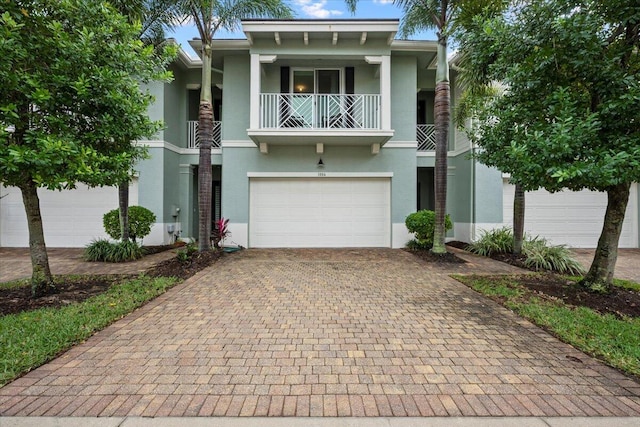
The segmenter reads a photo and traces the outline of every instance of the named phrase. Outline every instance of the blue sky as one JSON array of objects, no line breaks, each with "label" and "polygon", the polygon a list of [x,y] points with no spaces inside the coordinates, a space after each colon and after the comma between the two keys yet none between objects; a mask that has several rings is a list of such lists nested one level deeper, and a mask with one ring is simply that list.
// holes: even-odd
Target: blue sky
[{"label": "blue sky", "polygon": [[[401,10],[392,4],[392,0],[359,0],[356,14],[352,15],[347,9],[343,0],[287,0],[287,1],[296,14],[296,18],[305,19],[349,19],[354,18],[358,19],[377,18],[401,18],[402,14]],[[178,28],[172,33],[166,34],[170,37],[175,37],[177,40],[189,54],[194,54],[188,45],[187,41],[198,36],[196,28],[191,25],[185,25]],[[419,39],[434,40],[436,35],[432,32],[426,32],[413,35],[411,39]],[[233,33],[224,33],[220,32],[215,38],[245,38],[241,32]]]}]

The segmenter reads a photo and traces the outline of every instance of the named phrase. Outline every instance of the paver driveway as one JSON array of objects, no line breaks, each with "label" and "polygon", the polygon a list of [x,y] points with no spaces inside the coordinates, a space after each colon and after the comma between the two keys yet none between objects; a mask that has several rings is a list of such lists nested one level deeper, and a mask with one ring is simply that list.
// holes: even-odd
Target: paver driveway
[{"label": "paver driveway", "polygon": [[446,276],[447,271],[467,272],[494,265],[473,257],[475,266],[441,267],[430,265],[401,250],[247,250],[226,258],[48,364],[0,389],[0,414],[4,415],[257,416],[269,415],[328,416],[429,416],[433,415],[528,416],[640,415],[640,385],[582,354]]}]

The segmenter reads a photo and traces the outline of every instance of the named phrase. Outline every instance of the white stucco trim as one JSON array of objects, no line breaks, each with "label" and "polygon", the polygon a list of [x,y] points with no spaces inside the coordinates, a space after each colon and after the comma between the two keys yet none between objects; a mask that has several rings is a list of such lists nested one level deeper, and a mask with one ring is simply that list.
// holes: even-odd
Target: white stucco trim
[{"label": "white stucco trim", "polygon": [[408,242],[413,238],[413,234],[408,231],[404,223],[392,223],[392,248],[397,249],[404,248]]},{"label": "white stucco trim", "polygon": [[389,141],[382,147],[385,148],[409,148],[416,149],[417,145],[417,141]]},{"label": "white stucco trim", "polygon": [[[195,148],[184,148],[178,147],[168,142],[159,140],[152,140],[150,141],[135,141],[134,144],[138,146],[143,146],[149,148],[160,148],[168,150],[174,152],[178,154],[199,154],[199,149]],[[222,154],[222,150],[219,148],[211,148],[211,155],[218,155]]]},{"label": "white stucco trim", "polygon": [[[470,147],[465,147],[465,148],[449,151],[447,155],[449,157],[455,157],[470,151]],[[420,157],[435,157],[435,151],[424,151],[420,152],[417,152],[417,156]]]},{"label": "white stucco trim", "polygon": [[253,178],[318,178],[316,177],[325,178],[389,178],[393,177],[393,172],[316,172],[248,172],[246,177]]},{"label": "white stucco trim", "polygon": [[233,246],[238,246],[248,247],[248,223],[237,223],[229,222],[228,227],[229,232],[230,230],[231,236],[224,239],[224,245]]},{"label": "white stucco trim", "polygon": [[222,141],[222,148],[255,148],[257,147],[255,143],[251,141],[241,141],[243,140],[233,141],[230,140],[226,141]]}]

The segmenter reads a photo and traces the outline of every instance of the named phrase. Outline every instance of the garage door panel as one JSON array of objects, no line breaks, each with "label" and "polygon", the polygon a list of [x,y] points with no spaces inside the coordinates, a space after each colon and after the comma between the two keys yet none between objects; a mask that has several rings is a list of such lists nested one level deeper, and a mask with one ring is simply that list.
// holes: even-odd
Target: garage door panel
[{"label": "garage door panel", "polygon": [[[60,191],[38,190],[46,244],[50,247],[82,247],[88,244],[92,239],[108,237],[104,231],[102,221],[104,215],[107,211],[118,208],[118,195],[116,187],[89,188],[80,184],[76,189]],[[14,187],[1,187],[1,195],[8,194],[0,200],[0,246],[15,247],[28,247],[28,227],[20,190]],[[130,188],[130,205],[136,205],[138,200],[137,187],[137,181],[133,181]]]},{"label": "garage door panel", "polygon": [[359,178],[355,179],[339,178],[299,178],[275,179],[253,178],[250,184],[250,247],[350,247],[379,246],[388,247],[390,243],[390,207],[389,202],[390,180],[386,178]]},{"label": "garage door panel", "polygon": [[[572,247],[595,247],[602,229],[607,201],[606,193],[585,190],[577,192],[567,191],[556,193],[549,193],[543,190],[525,193],[525,232],[533,236],[541,236],[556,244],[565,244]],[[624,247],[638,247],[638,240],[637,184],[633,184],[631,190],[619,246]],[[508,225],[512,225],[514,187],[505,181],[503,189],[503,208],[504,222]]]}]

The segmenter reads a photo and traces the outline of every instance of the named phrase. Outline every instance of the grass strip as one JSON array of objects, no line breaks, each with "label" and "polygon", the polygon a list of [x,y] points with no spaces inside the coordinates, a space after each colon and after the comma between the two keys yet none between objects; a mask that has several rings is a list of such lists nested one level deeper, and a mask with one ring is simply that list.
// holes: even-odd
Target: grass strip
[{"label": "grass strip", "polygon": [[0,317],[0,386],[33,369],[51,360],[59,354],[142,305],[148,301],[163,293],[178,281],[173,278],[153,278],[142,276],[110,287],[107,292],[90,298],[80,303],[58,308],[44,308]]},{"label": "grass strip", "polygon": [[456,275],[454,278],[475,290],[499,302],[519,315],[548,330],[564,342],[604,361],[611,366],[633,375],[640,376],[640,318],[620,317],[609,314],[601,314],[587,307],[576,307],[557,301],[549,301],[538,298],[517,282],[516,278],[506,276],[500,279],[477,276],[466,276]]}]

